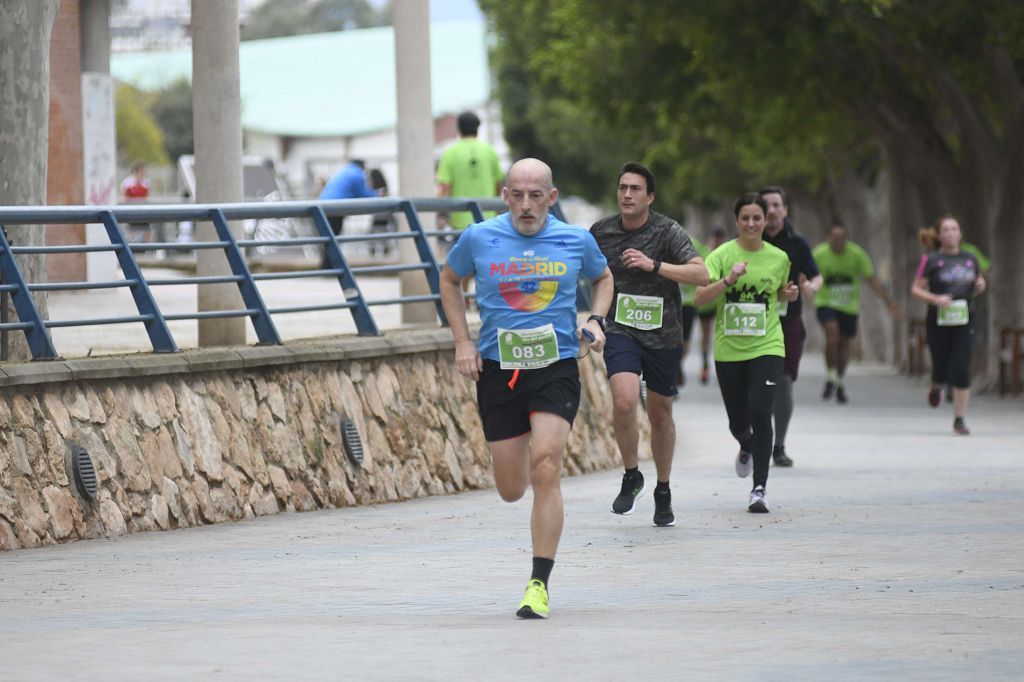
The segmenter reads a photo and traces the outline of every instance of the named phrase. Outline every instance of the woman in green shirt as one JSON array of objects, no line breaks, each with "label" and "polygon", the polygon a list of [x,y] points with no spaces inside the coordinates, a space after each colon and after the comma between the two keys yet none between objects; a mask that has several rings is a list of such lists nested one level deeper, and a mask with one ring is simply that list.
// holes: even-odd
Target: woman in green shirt
[{"label": "woman in green shirt", "polygon": [[734,209],[739,237],[723,244],[710,253],[705,261],[712,283],[696,290],[697,306],[716,301],[714,354],[716,373],[729,421],[730,431],[739,443],[740,449],[735,462],[737,475],[745,477],[753,471],[753,488],[750,494],[748,510],[754,513],[768,513],[765,494],[772,449],[772,407],[775,390],[782,374],[785,349],[778,308],[779,298],[794,301],[799,293],[798,285],[788,281],[790,262],[785,252],[765,242],[763,238],[767,205],[756,193],[748,193],[737,199]]}]

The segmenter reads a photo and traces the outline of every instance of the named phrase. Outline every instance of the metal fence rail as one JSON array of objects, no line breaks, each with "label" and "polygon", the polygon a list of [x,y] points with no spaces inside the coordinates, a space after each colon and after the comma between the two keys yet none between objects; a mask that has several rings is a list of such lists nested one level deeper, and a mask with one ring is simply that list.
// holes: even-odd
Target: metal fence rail
[{"label": "metal fence rail", "polygon": [[[58,359],[48,328],[130,323],[143,323],[154,352],[175,352],[179,349],[167,325],[167,321],[248,317],[260,344],[282,344],[273,315],[316,311],[349,310],[360,336],[381,334],[370,310],[371,306],[434,302],[441,325],[448,325],[440,302],[439,267],[427,238],[451,233],[424,230],[418,212],[468,210],[481,222],[484,210],[503,210],[504,204],[498,199],[430,198],[412,200],[395,197],[328,201],[263,202],[215,205],[135,205],[100,207],[0,207],[0,226],[98,223],[103,225],[110,243],[50,246],[17,246],[10,243],[4,230],[0,230],[0,294],[5,312],[9,295],[19,321],[0,320],[0,333],[24,331],[33,360]],[[30,292],[103,289],[129,287],[138,314],[122,317],[61,320],[43,320]],[[109,252],[115,255],[123,280],[51,283],[27,281],[14,256],[20,254],[60,254]],[[223,250],[232,274],[147,280],[136,257],[137,252],[212,250]],[[164,315],[153,296],[152,287],[207,284],[236,283],[242,298],[243,308]],[[259,291],[257,281],[336,276],[345,302],[267,308]],[[326,267],[290,273],[252,273],[246,258],[247,248],[264,247],[322,246]],[[216,241],[136,243],[128,240],[121,224],[208,220],[215,229]],[[418,262],[389,265],[351,267],[341,249],[342,243],[413,239]],[[357,282],[356,275],[423,271],[430,294],[366,301]],[[306,218],[312,220],[316,236],[267,239],[234,239],[229,220]],[[383,213],[404,215],[410,230],[334,236],[327,217]]]}]

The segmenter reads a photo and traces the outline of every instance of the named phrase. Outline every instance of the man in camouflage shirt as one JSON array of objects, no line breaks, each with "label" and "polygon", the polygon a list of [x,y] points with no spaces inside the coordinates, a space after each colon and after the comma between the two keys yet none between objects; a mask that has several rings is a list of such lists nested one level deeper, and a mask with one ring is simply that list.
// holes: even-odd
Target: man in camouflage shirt
[{"label": "man in camouflage shirt", "polygon": [[646,485],[637,465],[639,435],[636,411],[642,375],[648,390],[647,409],[652,429],[652,449],[657,471],[654,523],[659,526],[674,526],[669,480],[676,437],[671,403],[677,392],[675,380],[682,355],[682,303],[678,284],[707,285],[708,273],[687,232],[675,221],[650,209],[655,197],[655,180],[651,171],[640,163],[628,162],[620,168],[617,195],[620,213],[597,221],[590,230],[606,258],[615,280],[615,296],[608,320],[600,320],[607,331],[604,355],[614,403],[613,425],[625,472],[620,493],[611,507],[614,513],[631,514]]}]

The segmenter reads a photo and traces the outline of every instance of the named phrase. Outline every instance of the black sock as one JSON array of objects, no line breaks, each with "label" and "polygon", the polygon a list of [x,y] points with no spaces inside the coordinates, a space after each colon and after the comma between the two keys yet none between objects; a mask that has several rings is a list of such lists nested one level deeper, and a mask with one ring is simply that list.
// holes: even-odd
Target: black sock
[{"label": "black sock", "polygon": [[656,485],[655,492],[662,493],[670,491],[670,486],[668,481],[663,481],[665,482],[659,480]]},{"label": "black sock", "polygon": [[633,478],[637,477],[639,473],[639,469],[637,465],[636,467],[630,468],[625,469],[625,473],[628,477]]},{"label": "black sock", "polygon": [[531,576],[531,580],[539,580],[547,587],[550,575],[554,565],[554,560],[540,557],[533,557],[533,567]]}]

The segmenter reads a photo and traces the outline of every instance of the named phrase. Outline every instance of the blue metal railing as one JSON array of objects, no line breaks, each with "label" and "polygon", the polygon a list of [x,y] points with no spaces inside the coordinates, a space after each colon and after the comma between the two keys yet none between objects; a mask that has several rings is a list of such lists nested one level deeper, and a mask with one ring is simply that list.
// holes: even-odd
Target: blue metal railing
[{"label": "blue metal railing", "polygon": [[[350,310],[359,335],[381,334],[370,310],[371,306],[434,302],[441,325],[448,325],[440,302],[439,267],[427,238],[451,233],[424,230],[417,212],[469,210],[477,221],[483,220],[483,211],[504,209],[500,199],[431,198],[410,200],[397,197],[330,201],[267,202],[215,205],[138,205],[107,207],[0,207],[0,226],[102,223],[110,243],[51,246],[16,246],[0,231],[0,293],[4,312],[9,294],[19,321],[0,320],[0,333],[24,331],[33,360],[58,359],[48,328],[143,322],[154,352],[175,352],[179,349],[167,325],[167,321],[249,317],[260,344],[282,344],[272,315],[315,311]],[[51,283],[27,282],[14,256],[18,254],[62,254],[112,251],[125,278],[119,280]],[[30,292],[104,289],[128,287],[139,314],[120,317],[64,320],[43,320]],[[152,286],[235,283],[242,298],[244,308],[163,315],[152,293]],[[136,257],[137,252],[214,250],[223,250],[232,274],[147,280]],[[330,275],[338,279],[345,302],[268,309],[256,285],[259,281],[301,278]],[[287,247],[322,245],[326,267],[290,273],[252,273],[244,253],[251,247]],[[217,241],[137,243],[128,241],[121,224],[174,221],[209,221],[214,225]],[[390,265],[351,267],[342,251],[341,243],[413,239],[419,262]],[[364,299],[355,275],[399,273],[409,271],[423,271],[430,294],[373,300]],[[233,219],[302,218],[312,219],[315,235],[274,239],[234,239],[228,223]],[[362,235],[333,235],[327,216],[403,213],[410,229]]]}]

